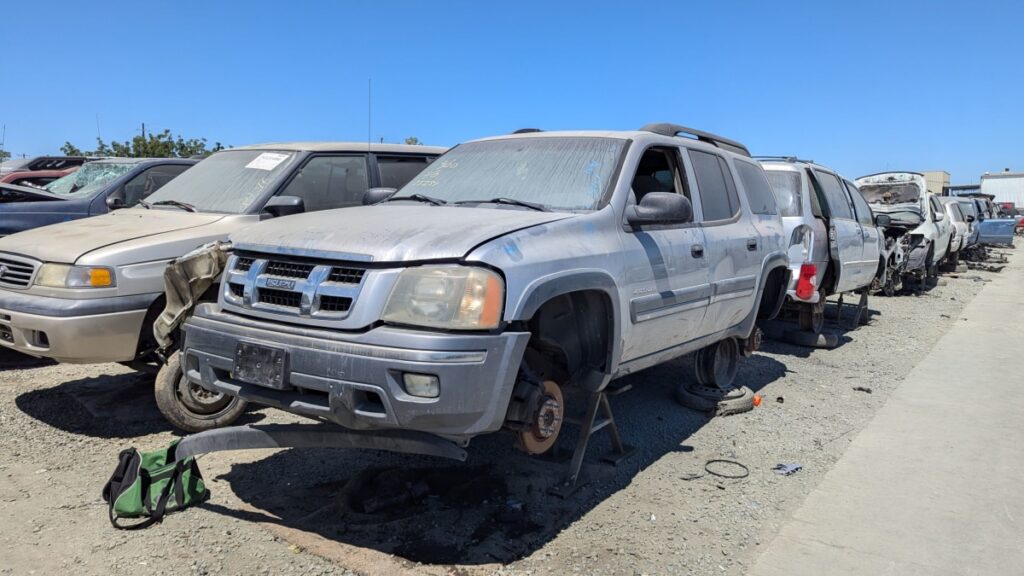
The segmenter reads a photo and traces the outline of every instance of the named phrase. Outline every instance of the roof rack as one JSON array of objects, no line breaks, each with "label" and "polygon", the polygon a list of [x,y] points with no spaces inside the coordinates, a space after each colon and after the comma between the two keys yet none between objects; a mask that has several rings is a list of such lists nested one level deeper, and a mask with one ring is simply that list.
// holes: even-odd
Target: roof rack
[{"label": "roof rack", "polygon": [[743,144],[717,135],[675,124],[669,123],[652,123],[641,127],[639,131],[645,131],[666,136],[677,136],[682,134],[727,150],[750,157],[750,152]]},{"label": "roof rack", "polygon": [[537,128],[520,128],[511,133],[513,134],[517,134],[536,133],[544,131]]},{"label": "roof rack", "polygon": [[802,159],[796,156],[782,156],[762,155],[761,155],[751,157],[758,160],[778,160],[793,163],[798,162],[810,164],[815,164],[814,160],[806,159]]}]

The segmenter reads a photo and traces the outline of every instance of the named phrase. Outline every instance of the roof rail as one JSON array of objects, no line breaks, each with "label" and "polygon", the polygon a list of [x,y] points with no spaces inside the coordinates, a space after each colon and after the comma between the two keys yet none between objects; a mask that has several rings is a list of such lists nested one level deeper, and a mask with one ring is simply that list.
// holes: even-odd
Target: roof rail
[{"label": "roof rail", "polygon": [[750,152],[744,145],[736,141],[732,140],[706,132],[671,123],[652,123],[641,127],[639,131],[645,131],[667,136],[677,136],[682,134],[727,150],[750,157]]},{"label": "roof rail", "polygon": [[793,163],[798,162],[810,164],[815,164],[814,160],[806,159],[802,159],[796,156],[783,156],[761,155],[756,156],[751,157],[758,160],[776,160],[788,162]]},{"label": "roof rail", "polygon": [[536,133],[544,131],[537,128],[520,128],[511,133],[513,134],[517,134]]}]

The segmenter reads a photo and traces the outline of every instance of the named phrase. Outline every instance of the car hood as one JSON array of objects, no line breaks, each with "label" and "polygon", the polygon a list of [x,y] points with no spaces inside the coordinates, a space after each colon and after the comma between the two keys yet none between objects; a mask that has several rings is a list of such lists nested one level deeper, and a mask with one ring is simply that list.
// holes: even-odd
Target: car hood
[{"label": "car hood", "polygon": [[315,212],[266,221],[231,234],[231,241],[237,249],[340,259],[382,262],[404,262],[461,258],[481,244],[505,234],[571,217],[572,213],[537,212],[518,209],[424,206],[377,205]]},{"label": "car hood", "polygon": [[150,210],[138,208],[117,211],[109,214],[71,221],[17,233],[0,239],[0,252],[22,255],[48,262],[74,263],[80,257],[94,250],[114,244],[205,225],[215,222],[223,218],[223,214],[193,213],[175,210],[154,209]]},{"label": "car hood", "polygon": [[61,201],[65,199],[48,191],[32,187],[9,184],[4,183],[0,185],[0,204],[15,202]]}]

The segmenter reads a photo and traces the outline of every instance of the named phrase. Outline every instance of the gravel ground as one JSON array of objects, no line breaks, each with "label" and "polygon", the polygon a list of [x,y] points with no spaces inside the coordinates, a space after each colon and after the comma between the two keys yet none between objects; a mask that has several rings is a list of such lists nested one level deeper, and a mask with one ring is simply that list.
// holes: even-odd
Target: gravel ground
[{"label": "gravel ground", "polygon": [[[819,481],[917,361],[960,316],[963,306],[977,294],[991,273],[971,271],[919,295],[871,298],[872,324],[852,331],[838,329],[841,343],[835,350],[810,350],[769,340],[760,352],[742,361],[738,380],[763,396],[762,406],[749,413],[717,419],[680,407],[672,400],[673,385],[692,376],[688,357],[627,377],[635,389],[611,400],[624,439],[638,450],[615,468],[598,460],[610,447],[604,436],[593,442],[584,471],[586,483],[566,500],[545,493],[560,478],[566,453],[533,460],[513,450],[510,436],[499,434],[475,440],[465,465],[427,457],[324,450],[217,453],[199,461],[214,496],[202,506],[170,515],[163,523],[137,533],[110,528],[100,494],[121,449],[133,445],[145,450],[164,446],[175,437],[156,411],[149,378],[115,365],[81,366],[45,364],[0,351],[0,574],[342,574],[742,574],[768,540]],[[749,477],[731,480],[704,474],[705,461],[724,457],[749,467]],[[248,422],[290,421],[289,415],[261,409],[246,416]],[[780,462],[803,465],[795,475],[778,477],[771,468]],[[382,496],[407,501],[396,506],[379,506]]]}]

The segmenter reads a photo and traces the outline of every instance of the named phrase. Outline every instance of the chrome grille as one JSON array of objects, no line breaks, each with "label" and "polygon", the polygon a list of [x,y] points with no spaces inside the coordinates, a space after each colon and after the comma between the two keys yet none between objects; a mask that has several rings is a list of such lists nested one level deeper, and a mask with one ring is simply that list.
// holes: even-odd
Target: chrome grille
[{"label": "chrome grille", "polygon": [[314,267],[314,264],[302,264],[280,261],[269,261],[265,270],[266,274],[279,277],[290,278],[299,278],[304,279],[308,278]]},{"label": "chrome grille", "polygon": [[358,284],[360,283],[365,272],[365,269],[342,267],[333,267],[327,281],[348,284]]},{"label": "chrome grille", "polygon": [[338,320],[345,318],[354,306],[366,274],[365,268],[347,263],[330,263],[295,257],[245,252],[233,256],[227,268],[222,296],[225,308],[244,314],[249,313],[259,316],[289,316]]},{"label": "chrome grille", "polygon": [[0,285],[16,288],[26,288],[30,286],[37,268],[37,264],[30,260],[4,255],[0,255]]}]

